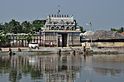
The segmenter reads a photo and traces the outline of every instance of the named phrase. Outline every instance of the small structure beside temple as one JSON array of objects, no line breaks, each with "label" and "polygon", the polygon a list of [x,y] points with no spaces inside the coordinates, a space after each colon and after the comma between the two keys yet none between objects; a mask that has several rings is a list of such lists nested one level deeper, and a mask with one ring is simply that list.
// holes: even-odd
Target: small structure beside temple
[{"label": "small structure beside temple", "polygon": [[91,47],[91,45],[94,45],[95,47],[102,48],[119,48],[124,47],[124,35],[123,34],[111,31],[101,30],[97,30],[97,31],[93,33],[92,32],[88,32],[90,33],[89,35],[87,31],[87,33],[84,33],[82,36],[81,43],[82,41],[82,46],[87,46]]}]

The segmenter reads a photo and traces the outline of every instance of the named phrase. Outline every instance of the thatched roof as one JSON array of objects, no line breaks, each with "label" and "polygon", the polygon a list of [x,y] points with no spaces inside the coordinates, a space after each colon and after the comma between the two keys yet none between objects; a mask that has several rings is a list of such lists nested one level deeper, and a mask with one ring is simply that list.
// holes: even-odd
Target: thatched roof
[{"label": "thatched roof", "polygon": [[99,30],[97,31],[91,36],[85,36],[86,38],[90,38],[93,37],[91,38],[95,40],[100,39],[124,39],[124,35],[116,32],[108,31],[103,30]]}]

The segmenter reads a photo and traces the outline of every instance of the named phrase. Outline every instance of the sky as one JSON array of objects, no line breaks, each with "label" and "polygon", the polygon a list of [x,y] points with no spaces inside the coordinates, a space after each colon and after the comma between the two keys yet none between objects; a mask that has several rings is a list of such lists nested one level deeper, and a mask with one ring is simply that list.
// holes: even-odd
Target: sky
[{"label": "sky", "polygon": [[[123,26],[124,26],[124,0],[0,0],[0,23],[8,22],[12,20],[10,19],[14,19],[21,22],[26,20],[28,21],[32,21],[38,19],[46,19],[46,17],[50,14],[56,14],[58,9],[59,9],[62,11],[59,13],[64,14],[69,14],[70,16],[74,16],[74,17],[77,21],[78,25],[82,26],[87,30],[91,30],[92,27],[92,30],[110,30],[110,28],[119,28]],[[87,24],[91,22],[92,24],[92,26],[91,27]]]}]

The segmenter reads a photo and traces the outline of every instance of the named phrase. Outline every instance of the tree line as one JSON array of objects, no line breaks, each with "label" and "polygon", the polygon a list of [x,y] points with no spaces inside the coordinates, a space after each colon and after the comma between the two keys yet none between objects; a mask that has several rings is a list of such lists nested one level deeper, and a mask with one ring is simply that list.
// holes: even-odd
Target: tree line
[{"label": "tree line", "polygon": [[111,31],[114,31],[120,33],[124,32],[124,27],[119,27],[121,28],[111,28]]},{"label": "tree line", "polygon": [[[16,20],[12,19],[11,21],[3,23],[4,24],[0,23],[0,34],[1,32],[5,34],[8,33],[15,33],[13,34],[22,33],[26,33],[39,32],[40,29],[41,31],[43,26],[44,27],[46,20],[35,20],[31,22],[27,21],[20,22]],[[79,26],[79,28],[81,32],[85,32],[85,31],[82,26]]]},{"label": "tree line", "polygon": [[45,20],[35,20],[31,22],[27,21],[22,22],[22,23],[13,19],[9,22],[5,22],[4,24],[0,24],[0,32],[4,32],[5,34],[8,33],[14,33],[15,34],[20,33],[24,33],[37,32],[40,30],[41,30],[41,29],[44,25],[45,24]]},{"label": "tree line", "polygon": [[45,24],[45,20],[35,20],[31,22],[28,21],[20,22],[13,19],[9,22],[6,22],[2,24],[1,22],[0,27],[0,47],[4,46],[8,46],[10,41],[9,40],[7,35],[5,34],[10,33],[15,33],[13,34],[21,33],[25,33],[29,35],[25,36],[18,36],[18,38],[22,39],[26,39],[28,43],[32,40],[32,34],[36,33],[34,32],[40,32],[38,31],[43,29],[42,28],[44,25]]}]

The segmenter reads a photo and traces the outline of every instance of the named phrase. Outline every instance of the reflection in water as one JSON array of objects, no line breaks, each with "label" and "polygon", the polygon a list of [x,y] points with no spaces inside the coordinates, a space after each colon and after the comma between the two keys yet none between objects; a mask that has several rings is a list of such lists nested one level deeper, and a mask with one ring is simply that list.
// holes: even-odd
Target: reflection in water
[{"label": "reflection in water", "polygon": [[58,57],[57,55],[53,55],[51,56],[15,56],[11,57],[11,61],[10,58],[7,56],[1,56],[0,59],[0,74],[4,74],[8,73],[9,75],[9,81],[14,82],[18,81],[23,77],[21,76],[25,76],[29,74],[32,80],[43,80],[45,82],[63,82],[61,81],[70,82],[74,82],[74,81],[76,77],[76,73],[79,73],[79,71],[81,67],[81,58],[78,57],[80,56],[74,56],[76,57],[70,56],[64,56]]},{"label": "reflection in water", "polygon": [[94,66],[94,70],[98,73],[102,75],[109,75],[114,76],[121,73],[121,70],[120,69],[116,69],[106,68],[95,68]]},{"label": "reflection in water", "polygon": [[[89,56],[86,58],[85,59],[83,55],[63,55],[59,56],[55,55],[43,56],[36,56],[38,55],[32,56],[19,56],[15,55],[10,58],[9,56],[0,56],[0,80],[4,75],[7,79],[8,78],[6,82],[20,82],[18,81],[25,82],[43,82],[104,82],[105,80],[106,79],[102,77],[105,76],[113,76],[121,74],[124,75],[124,64],[122,61],[120,65],[119,61],[118,63],[113,63],[105,62],[105,59],[102,61],[93,56]],[[102,80],[99,80],[97,81],[97,77],[96,79],[95,76],[98,77],[102,76],[101,77]],[[117,80],[120,81],[120,80],[121,79]],[[110,80],[107,81],[110,82]],[[24,80],[25,79],[27,80]],[[0,81],[1,82],[1,79]]]},{"label": "reflection in water", "polygon": [[117,55],[110,55],[108,56],[105,55],[101,56],[97,56],[93,57],[93,60],[92,60],[95,65],[93,68],[96,73],[107,76],[107,75],[114,76],[118,75],[123,72],[124,72],[124,55],[119,55],[121,56]]}]

